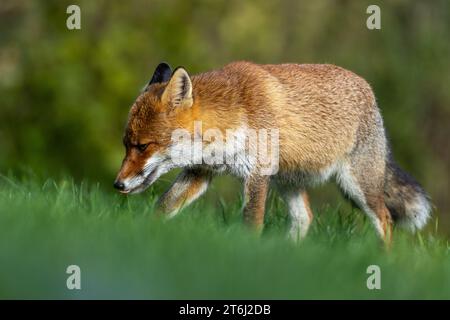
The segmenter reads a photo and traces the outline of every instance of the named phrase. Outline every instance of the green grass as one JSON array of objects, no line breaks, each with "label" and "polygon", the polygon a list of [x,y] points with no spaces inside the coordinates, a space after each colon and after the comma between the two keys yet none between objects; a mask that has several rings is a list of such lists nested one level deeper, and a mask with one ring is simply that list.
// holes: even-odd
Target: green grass
[{"label": "green grass", "polygon": [[[448,242],[431,231],[418,235],[411,235],[396,231],[393,247],[388,253],[383,249],[366,219],[358,212],[342,212],[338,209],[327,209],[318,212],[309,236],[301,244],[294,244],[285,238],[286,220],[283,204],[272,195],[268,203],[267,228],[261,237],[257,237],[242,226],[238,203],[219,203],[211,205],[203,200],[196,203],[171,220],[165,221],[156,217],[152,213],[157,196],[152,190],[142,195],[125,197],[92,185],[75,185],[69,181],[37,183],[33,180],[23,181],[0,177],[0,298],[76,298],[213,299],[251,298],[258,299],[285,299],[350,298],[371,299],[450,298],[450,262]],[[73,263],[81,267],[81,290],[67,290],[65,269]],[[381,290],[368,290],[366,286],[366,268],[373,263],[381,267]]]}]

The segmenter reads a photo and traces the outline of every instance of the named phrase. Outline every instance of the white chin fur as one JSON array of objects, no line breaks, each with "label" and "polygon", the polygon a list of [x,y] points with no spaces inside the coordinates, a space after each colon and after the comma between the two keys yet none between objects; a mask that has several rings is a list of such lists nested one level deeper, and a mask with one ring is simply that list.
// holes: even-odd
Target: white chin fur
[{"label": "white chin fur", "polygon": [[175,166],[169,161],[165,161],[158,155],[153,155],[147,162],[143,169],[142,174],[127,179],[123,182],[125,185],[125,193],[132,194],[136,194],[145,191],[149,187],[162,175],[166,173],[171,170]]}]

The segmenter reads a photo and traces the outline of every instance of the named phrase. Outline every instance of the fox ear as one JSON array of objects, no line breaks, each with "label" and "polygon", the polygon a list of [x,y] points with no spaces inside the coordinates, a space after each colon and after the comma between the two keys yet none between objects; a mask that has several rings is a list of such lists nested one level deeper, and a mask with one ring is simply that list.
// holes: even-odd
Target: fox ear
[{"label": "fox ear", "polygon": [[183,107],[188,107],[192,106],[193,102],[192,93],[192,83],[190,78],[188,74],[184,68],[178,67],[174,71],[172,76],[164,91],[161,99],[164,104],[168,105],[172,108]]},{"label": "fox ear", "polygon": [[159,83],[166,82],[170,79],[172,72],[171,68],[170,67],[167,63],[163,62],[162,61],[156,68],[152,77],[147,86],[147,87],[150,85],[154,83]]}]

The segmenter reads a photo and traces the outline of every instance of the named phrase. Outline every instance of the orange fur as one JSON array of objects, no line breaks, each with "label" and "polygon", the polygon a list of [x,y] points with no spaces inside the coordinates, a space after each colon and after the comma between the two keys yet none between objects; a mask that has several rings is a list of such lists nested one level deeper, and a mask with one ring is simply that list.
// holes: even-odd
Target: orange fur
[{"label": "orange fur", "polygon": [[[266,196],[271,181],[285,191],[293,219],[298,225],[293,225],[294,233],[300,230],[300,235],[304,236],[313,217],[305,189],[318,182],[323,182],[334,175],[342,190],[352,198],[375,222],[378,231],[383,238],[390,233],[391,217],[390,210],[394,210],[401,217],[406,217],[419,226],[426,220],[429,211],[423,190],[393,164],[387,144],[382,119],[371,88],[365,80],[348,70],[333,65],[303,64],[259,65],[248,62],[235,62],[216,70],[191,76],[181,67],[172,72],[167,65],[160,64],[153,78],[161,80],[150,83],[131,108],[124,140],[127,152],[116,181],[137,181],[146,186],[152,183],[145,175],[146,166],[158,168],[160,158],[167,157],[167,150],[171,148],[171,136],[175,129],[184,128],[194,136],[194,121],[201,121],[203,130],[217,128],[225,135],[225,130],[241,128],[279,130],[279,172],[270,178],[257,176],[254,167],[240,174],[245,181],[246,206],[244,212],[245,219],[250,225],[261,226],[263,222]],[[189,167],[181,175],[183,190],[176,182],[163,197],[160,203],[170,211],[176,211],[206,190],[203,183],[208,183],[215,169],[203,164],[196,167]],[[414,212],[408,211],[399,196],[413,204]],[[164,78],[163,74],[171,74],[170,78]],[[421,214],[421,221],[413,220]],[[139,185],[136,190],[142,191]]]}]

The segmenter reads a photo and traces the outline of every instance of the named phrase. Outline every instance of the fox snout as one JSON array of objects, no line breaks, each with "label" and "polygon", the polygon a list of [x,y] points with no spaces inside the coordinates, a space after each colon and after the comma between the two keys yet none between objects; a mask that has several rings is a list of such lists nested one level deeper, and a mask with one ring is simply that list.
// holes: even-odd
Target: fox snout
[{"label": "fox snout", "polygon": [[137,174],[129,178],[124,178],[124,179],[117,177],[113,184],[113,187],[120,192],[125,194],[132,193],[137,193],[142,191],[145,190],[148,185],[147,181],[148,181],[147,177],[142,174]]},{"label": "fox snout", "polygon": [[113,187],[118,191],[122,193],[127,193],[129,192],[131,188],[130,183],[130,179],[123,176],[122,171],[122,169],[121,169],[118,174],[113,184]]},{"label": "fox snout", "polygon": [[122,193],[127,194],[139,193],[147,189],[151,185],[163,174],[174,168],[170,158],[165,157],[156,151],[155,153],[148,158],[138,159],[126,157],[118,174],[113,185],[115,189]]},{"label": "fox snout", "polygon": [[149,173],[145,168],[145,160],[132,155],[132,153],[128,152],[124,159],[122,163],[121,167],[113,184],[114,188],[123,193],[129,193],[135,191],[143,185],[145,181],[146,177]]},{"label": "fox snout", "polygon": [[120,190],[118,191],[123,191],[125,189],[125,185],[122,181],[118,180],[116,180],[113,185],[115,189]]},{"label": "fox snout", "polygon": [[125,159],[119,172],[113,184],[114,188],[123,193],[135,193],[145,190],[148,176],[152,173],[145,170],[140,166],[136,166],[136,164]]}]

